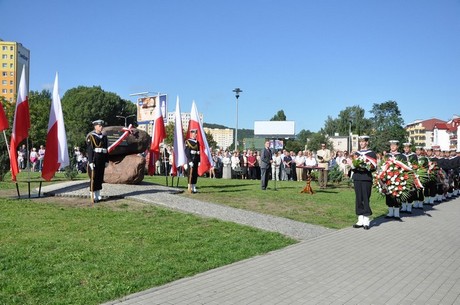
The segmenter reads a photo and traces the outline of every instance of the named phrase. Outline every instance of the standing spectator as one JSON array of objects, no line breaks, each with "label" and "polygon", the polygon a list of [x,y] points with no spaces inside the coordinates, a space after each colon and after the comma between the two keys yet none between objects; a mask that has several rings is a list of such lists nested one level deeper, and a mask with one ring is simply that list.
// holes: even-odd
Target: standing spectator
[{"label": "standing spectator", "polygon": [[250,151],[249,151],[247,160],[248,162],[248,169],[249,179],[255,180],[257,177],[256,167],[257,159],[256,152]]},{"label": "standing spectator", "polygon": [[222,159],[223,169],[222,179],[231,179],[232,176],[231,171],[231,162],[230,153],[227,151],[225,151]]},{"label": "standing spectator", "polygon": [[260,156],[260,160],[261,180],[261,189],[265,191],[268,185],[269,175],[269,171],[271,167],[272,159],[272,154],[269,148],[269,141],[266,141],[265,144],[264,149],[261,151]]},{"label": "standing spectator", "polygon": [[232,178],[238,178],[238,177],[241,173],[240,161],[238,151],[234,151],[234,152],[231,158],[231,162]]},{"label": "standing spectator", "polygon": [[318,167],[322,168],[321,169],[319,173],[319,182],[320,188],[324,189],[327,185],[328,171],[328,166],[329,162],[331,159],[331,154],[330,150],[326,148],[326,143],[321,143],[321,149],[317,151],[316,158],[318,163]]},{"label": "standing spectator", "polygon": [[277,151],[274,155],[272,165],[272,180],[280,181],[280,169],[282,162],[282,160],[280,151]]},{"label": "standing spectator", "polygon": [[32,171],[35,172],[36,170],[37,165],[38,161],[38,154],[35,147],[33,147],[31,152],[30,155],[30,159]]},{"label": "standing spectator", "polygon": [[39,167],[39,171],[41,172],[43,167],[43,163],[45,152],[45,147],[42,145],[41,144],[38,152]]},{"label": "standing spectator", "polygon": [[302,151],[299,151],[296,157],[295,158],[296,171],[297,181],[303,181],[303,172],[304,168],[303,167],[305,164],[305,156],[304,156]]},{"label": "standing spectator", "polygon": [[[313,156],[311,151],[307,151],[306,154],[305,162],[305,166],[312,167],[316,167],[317,165],[316,159]],[[307,167],[306,172],[307,179],[311,176],[312,168],[308,168]]]},{"label": "standing spectator", "polygon": [[102,197],[99,192],[102,190],[102,186],[105,170],[105,168],[108,164],[108,139],[106,135],[102,133],[104,121],[100,120],[95,120],[97,121],[93,121],[94,130],[88,135],[86,139],[88,160],[88,173],[90,177],[90,190],[92,198],[95,202],[100,201]]},{"label": "standing spectator", "polygon": [[287,180],[292,180],[291,168],[292,158],[289,152],[286,152],[286,153],[283,159],[284,170],[286,177]]},{"label": "standing spectator", "polygon": [[28,152],[25,144],[23,144],[19,150],[19,151],[18,155],[22,155],[22,163],[20,165],[20,169],[25,169],[27,164],[28,156]]},{"label": "standing spectator", "polygon": [[[369,161],[369,163],[361,162],[357,162],[358,165],[353,168],[353,177],[355,193],[355,212],[358,217],[358,222],[352,226],[355,228],[363,228],[368,231],[370,225],[370,221],[369,217],[373,214],[370,205],[370,201],[372,186],[372,172],[375,171],[377,164],[377,158],[376,153],[368,148],[369,136],[359,136],[359,142],[360,150],[354,153],[354,159],[360,159]],[[367,164],[372,164],[369,168]]]},{"label": "standing spectator", "polygon": [[293,181],[297,181],[296,168],[296,161],[295,163],[296,156],[294,151],[290,151],[291,163],[291,180]]},{"label": "standing spectator", "polygon": [[261,179],[261,171],[260,167],[261,161],[261,153],[262,152],[258,151],[256,153],[256,166],[255,164],[256,172],[256,179]]}]

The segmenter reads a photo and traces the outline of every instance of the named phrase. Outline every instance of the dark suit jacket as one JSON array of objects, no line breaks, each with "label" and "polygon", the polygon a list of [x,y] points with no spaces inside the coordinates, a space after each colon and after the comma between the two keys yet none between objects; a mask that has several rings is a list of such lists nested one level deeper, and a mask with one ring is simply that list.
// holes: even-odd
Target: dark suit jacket
[{"label": "dark suit jacket", "polygon": [[265,148],[261,151],[261,161],[260,168],[268,168],[271,166],[270,162],[272,159],[272,154],[270,150]]}]

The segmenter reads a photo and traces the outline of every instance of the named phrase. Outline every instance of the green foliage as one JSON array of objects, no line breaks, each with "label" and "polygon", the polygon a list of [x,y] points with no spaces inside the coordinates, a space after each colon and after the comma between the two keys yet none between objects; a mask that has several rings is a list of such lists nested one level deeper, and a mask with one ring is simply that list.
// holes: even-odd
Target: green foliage
[{"label": "green foliage", "polygon": [[324,143],[326,143],[328,149],[329,147],[329,150],[332,146],[332,145],[331,141],[328,141],[328,137],[327,136],[322,129],[321,131],[317,133],[313,133],[307,145],[307,149],[313,151],[320,149],[321,145],[319,144]]},{"label": "green foliage", "polygon": [[46,141],[49,120],[49,116],[51,104],[51,100],[52,96],[50,90],[42,90],[41,92],[35,91],[29,92],[29,108],[31,127],[29,131],[29,142],[30,148],[34,147],[38,149],[39,145],[45,145]]},{"label": "green foliage", "polygon": [[280,110],[269,120],[272,121],[286,121],[286,116],[284,112],[284,110]]},{"label": "green foliage", "polygon": [[82,86],[68,90],[62,98],[62,105],[64,116],[69,147],[77,146],[82,147],[86,147],[85,138],[87,133],[91,131],[93,127],[91,122],[97,119],[101,119],[105,121],[108,126],[122,126],[125,124],[115,115],[121,115],[125,116],[136,113],[136,105],[126,100],[124,100],[114,93],[104,91],[99,87],[85,87]]},{"label": "green foliage", "polygon": [[370,134],[372,130],[372,121],[365,118],[365,110],[359,106],[354,106],[350,107],[347,107],[339,113],[338,118],[334,119],[330,116],[326,119],[324,130],[325,133],[331,136],[337,133],[342,136],[348,136],[350,131],[350,126],[352,133],[360,135],[365,134]]},{"label": "green foliage", "polygon": [[397,104],[395,101],[389,101],[379,104],[374,104],[371,113],[373,113],[374,117],[372,117],[373,127],[374,132],[370,144],[370,148],[378,152],[381,152],[389,149],[389,140],[397,140],[401,143],[405,142],[408,137],[407,131],[403,127],[404,122],[401,116],[401,113]]},{"label": "green foliage", "polygon": [[4,181],[5,177],[5,175],[9,172],[10,168],[10,162],[8,152],[6,149],[6,147],[4,144],[4,140],[0,142],[0,181]]},{"label": "green foliage", "polygon": [[328,170],[328,181],[330,181],[334,183],[339,183],[343,181],[344,176],[343,172],[338,165],[336,165]]}]

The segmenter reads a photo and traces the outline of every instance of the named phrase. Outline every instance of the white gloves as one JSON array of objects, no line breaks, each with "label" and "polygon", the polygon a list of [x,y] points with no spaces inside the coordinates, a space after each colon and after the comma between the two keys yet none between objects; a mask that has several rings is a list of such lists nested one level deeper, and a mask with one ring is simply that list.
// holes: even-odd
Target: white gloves
[{"label": "white gloves", "polygon": [[192,169],[193,167],[193,162],[189,162],[189,165]]},{"label": "white gloves", "polygon": [[90,163],[89,166],[91,169],[92,170],[94,170],[95,165],[93,164],[95,163]]}]

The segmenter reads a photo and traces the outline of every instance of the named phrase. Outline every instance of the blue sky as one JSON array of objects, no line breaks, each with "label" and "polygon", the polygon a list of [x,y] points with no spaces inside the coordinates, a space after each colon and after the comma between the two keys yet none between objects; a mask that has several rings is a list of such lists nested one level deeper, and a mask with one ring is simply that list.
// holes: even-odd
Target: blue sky
[{"label": "blue sky", "polygon": [[268,120],[282,109],[289,120],[295,120],[296,133],[303,129],[317,131],[322,128],[328,116],[336,118],[340,111],[350,106],[360,105],[370,118],[373,104],[393,100],[397,101],[405,123],[434,117],[445,120],[460,112],[460,0],[316,0],[275,1],[271,0],[235,0],[229,1],[207,0],[186,1],[162,0],[138,0],[126,1],[92,0],[68,1],[0,0],[1,27],[0,39],[20,42],[31,51],[31,67],[30,90],[52,88],[55,72],[59,72],[61,98],[68,89],[81,85],[88,86],[97,85],[133,102],[132,93],[150,91],[168,93],[168,111],[174,111],[176,96],[180,97],[181,111],[188,112],[194,99],[206,122],[236,127],[236,104],[233,89],[237,87],[243,89],[238,104],[238,127],[253,129],[255,120]]}]

